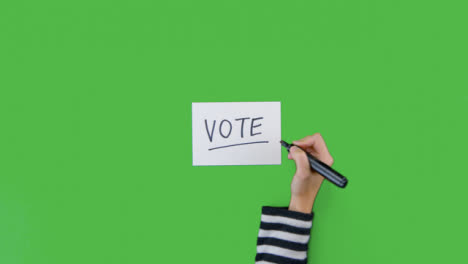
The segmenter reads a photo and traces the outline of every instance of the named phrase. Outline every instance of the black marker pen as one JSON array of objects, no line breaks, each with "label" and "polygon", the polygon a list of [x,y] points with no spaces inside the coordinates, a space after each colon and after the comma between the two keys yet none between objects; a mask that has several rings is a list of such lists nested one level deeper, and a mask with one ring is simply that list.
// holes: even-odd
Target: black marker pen
[{"label": "black marker pen", "polygon": [[[328,180],[337,186],[343,188],[347,185],[347,179],[339,173],[330,167],[313,156],[305,151],[304,151],[306,154],[308,158],[310,165],[311,168],[323,176]],[[287,149],[288,153],[290,149],[293,146],[299,147],[295,145],[286,143],[285,141],[281,140],[280,142],[282,146],[283,146]]]}]

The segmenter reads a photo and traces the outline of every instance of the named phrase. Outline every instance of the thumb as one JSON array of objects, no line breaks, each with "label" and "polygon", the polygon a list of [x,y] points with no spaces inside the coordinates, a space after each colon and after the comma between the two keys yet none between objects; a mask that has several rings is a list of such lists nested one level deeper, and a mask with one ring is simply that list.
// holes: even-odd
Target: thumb
[{"label": "thumb", "polygon": [[296,173],[300,175],[307,176],[310,171],[310,164],[308,159],[304,151],[301,149],[295,146],[294,146],[290,148],[290,153],[292,157],[296,164]]}]

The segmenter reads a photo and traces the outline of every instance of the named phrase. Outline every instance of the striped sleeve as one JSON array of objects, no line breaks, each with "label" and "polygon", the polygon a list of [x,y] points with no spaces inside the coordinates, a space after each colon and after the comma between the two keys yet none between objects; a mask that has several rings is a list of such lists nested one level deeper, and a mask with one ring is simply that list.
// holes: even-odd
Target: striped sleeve
[{"label": "striped sleeve", "polygon": [[262,211],[260,228],[258,236],[257,245],[256,264],[307,264],[307,252],[312,224],[313,213],[309,214],[299,213],[301,212],[290,211],[286,208],[282,207],[263,207]]}]

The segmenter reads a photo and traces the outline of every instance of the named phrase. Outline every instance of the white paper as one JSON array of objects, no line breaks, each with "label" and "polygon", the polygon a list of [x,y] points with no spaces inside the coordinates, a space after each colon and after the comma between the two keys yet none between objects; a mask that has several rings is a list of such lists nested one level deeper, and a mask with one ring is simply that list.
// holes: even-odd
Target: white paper
[{"label": "white paper", "polygon": [[280,143],[281,137],[281,102],[227,102],[225,103],[192,103],[192,142],[193,166],[218,165],[262,165],[281,164],[281,147]]}]

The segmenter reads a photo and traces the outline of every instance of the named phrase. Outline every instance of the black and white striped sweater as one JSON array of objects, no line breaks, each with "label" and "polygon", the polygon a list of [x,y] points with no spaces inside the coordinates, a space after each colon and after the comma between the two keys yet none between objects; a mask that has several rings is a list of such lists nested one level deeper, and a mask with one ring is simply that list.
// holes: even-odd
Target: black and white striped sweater
[{"label": "black and white striped sweater", "polygon": [[263,207],[262,212],[260,228],[257,243],[257,247],[256,264],[303,264],[307,263],[307,252],[312,224],[313,213],[307,214],[288,210],[288,208],[280,207]]}]

